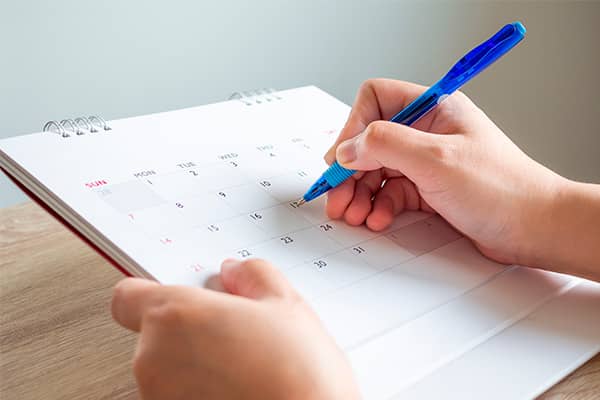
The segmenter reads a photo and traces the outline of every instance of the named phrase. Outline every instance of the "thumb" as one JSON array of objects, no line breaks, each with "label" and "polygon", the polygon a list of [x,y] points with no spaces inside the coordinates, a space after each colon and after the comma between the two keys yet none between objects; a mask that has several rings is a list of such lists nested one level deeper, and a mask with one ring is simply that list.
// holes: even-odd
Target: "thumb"
[{"label": "thumb", "polygon": [[338,162],[347,168],[365,171],[373,170],[385,167],[399,171],[411,179],[429,172],[435,171],[442,166],[446,146],[448,145],[448,135],[443,135],[424,132],[401,124],[384,121],[376,121],[369,124],[366,130],[357,136],[341,143],[337,148],[336,155]]},{"label": "thumb", "polygon": [[253,299],[261,299],[269,297],[286,297],[295,292],[289,283],[279,271],[269,263],[263,260],[257,259],[253,259],[246,261],[240,261],[233,259],[227,259],[222,263],[221,272],[221,278],[223,285],[227,292],[237,295]]},{"label": "thumb", "polygon": [[164,302],[162,286],[156,282],[140,278],[125,278],[116,285],[113,292],[111,307],[113,317],[119,324],[128,329],[135,331],[140,331],[142,318],[146,310]]}]

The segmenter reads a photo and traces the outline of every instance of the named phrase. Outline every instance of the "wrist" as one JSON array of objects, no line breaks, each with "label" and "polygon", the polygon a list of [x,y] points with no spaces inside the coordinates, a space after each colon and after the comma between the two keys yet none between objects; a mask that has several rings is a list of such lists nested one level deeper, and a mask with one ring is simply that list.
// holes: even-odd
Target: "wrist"
[{"label": "wrist", "polygon": [[556,266],[560,244],[557,236],[557,230],[561,229],[563,221],[566,217],[568,206],[573,196],[573,182],[560,176],[556,175],[544,186],[545,190],[541,191],[541,195],[531,199],[528,212],[529,218],[524,218],[526,228],[521,240],[526,250],[519,258],[519,264],[539,268],[556,270]]},{"label": "wrist", "polygon": [[519,265],[545,269],[552,269],[556,262],[557,255],[555,254],[557,245],[556,229],[560,229],[574,191],[573,182],[549,170],[539,164],[525,184],[527,189],[520,191],[519,201],[514,203],[517,208],[516,213],[519,217],[514,221],[517,227],[511,237],[511,242],[515,243],[514,262]]},{"label": "wrist", "polygon": [[549,196],[537,210],[536,221],[529,234],[529,241],[533,245],[526,257],[521,264],[597,280],[600,280],[600,186],[577,182],[558,176],[555,180],[554,187]]}]

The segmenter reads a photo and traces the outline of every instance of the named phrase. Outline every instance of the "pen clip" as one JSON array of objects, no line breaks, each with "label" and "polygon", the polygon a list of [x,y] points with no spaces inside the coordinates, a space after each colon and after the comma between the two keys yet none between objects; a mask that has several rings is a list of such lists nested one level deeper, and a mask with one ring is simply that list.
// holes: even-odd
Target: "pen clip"
[{"label": "pen clip", "polygon": [[526,31],[525,27],[519,22],[515,22],[506,25],[502,28],[488,40],[473,49],[458,61],[449,71],[440,82],[445,90],[446,94],[450,94],[475,76],[496,60],[510,50],[524,38]]}]

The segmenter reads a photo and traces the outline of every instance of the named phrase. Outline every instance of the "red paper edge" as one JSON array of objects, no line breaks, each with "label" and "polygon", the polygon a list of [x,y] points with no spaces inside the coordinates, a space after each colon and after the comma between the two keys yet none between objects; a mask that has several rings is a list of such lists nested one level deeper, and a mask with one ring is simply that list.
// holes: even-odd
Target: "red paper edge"
[{"label": "red paper edge", "polygon": [[107,254],[81,233],[39,198],[22,184],[14,177],[9,174],[4,168],[0,167],[0,168],[16,186],[20,188],[27,196],[40,206],[69,230],[99,254],[117,269],[126,276],[132,277],[134,276],[130,273]]}]

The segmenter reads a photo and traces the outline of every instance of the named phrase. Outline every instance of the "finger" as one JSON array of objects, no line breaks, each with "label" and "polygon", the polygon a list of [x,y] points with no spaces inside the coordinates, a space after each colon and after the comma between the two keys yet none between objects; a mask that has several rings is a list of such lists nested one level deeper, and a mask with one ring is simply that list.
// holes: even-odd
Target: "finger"
[{"label": "finger", "polygon": [[234,259],[227,259],[222,263],[221,272],[221,277],[224,287],[229,293],[252,299],[262,299],[270,297],[286,297],[292,294],[296,294],[294,290],[282,274],[268,262],[258,259],[247,260],[242,262]]},{"label": "finger", "polygon": [[149,310],[161,307],[168,303],[181,303],[192,304],[205,311],[217,311],[234,298],[226,294],[197,287],[166,285],[162,285],[146,279],[134,278],[126,278],[118,283],[114,289],[111,309],[113,317],[119,324],[128,329],[138,332],[142,329],[142,321]]},{"label": "finger", "polygon": [[420,210],[421,206],[421,197],[419,193],[415,184],[408,179],[404,179],[399,182],[403,185],[404,198],[405,204],[404,206],[406,210],[415,211]]},{"label": "finger", "polygon": [[370,124],[366,130],[360,135],[344,142],[338,147],[336,155],[339,162],[345,167],[365,171],[375,170],[384,167],[398,170],[420,186],[420,179],[435,178],[441,167],[448,164],[454,148],[452,138],[448,135],[440,135],[423,132],[410,127],[390,122],[377,121]]},{"label": "finger", "polygon": [[386,180],[384,187],[376,194],[373,204],[373,208],[366,221],[367,226],[372,230],[376,231],[380,231],[388,227],[392,222],[395,216],[404,210],[405,204],[405,195],[404,186],[401,180],[406,180],[406,178],[394,178]]},{"label": "finger", "polygon": [[164,297],[160,294],[161,285],[155,282],[146,279],[136,278],[127,278],[120,281],[114,288],[111,306],[112,315],[114,320],[122,326],[133,331],[140,331],[142,317],[145,310],[153,306],[158,306],[164,302]]},{"label": "finger", "polygon": [[372,199],[374,194],[381,188],[382,178],[381,170],[376,170],[374,171],[370,171],[364,175],[365,176],[356,182],[354,196],[344,215],[345,221],[351,225],[361,225],[366,219],[372,208]]},{"label": "finger", "polygon": [[335,143],[327,152],[324,158],[330,165],[335,159],[335,150],[337,146],[341,142],[357,135],[361,132],[365,130],[369,123],[376,120],[389,120],[396,113],[425,91],[427,88],[423,86],[408,82],[386,79],[371,79],[364,82],[361,86],[359,90],[348,119],[345,125]]},{"label": "finger", "polygon": [[420,199],[420,210],[425,212],[432,213],[436,213],[437,211],[430,206],[425,199],[421,196]]},{"label": "finger", "polygon": [[327,196],[326,211],[329,218],[334,219],[339,219],[343,217],[354,196],[354,191],[356,183],[356,179],[348,179],[347,181],[329,191]]}]

